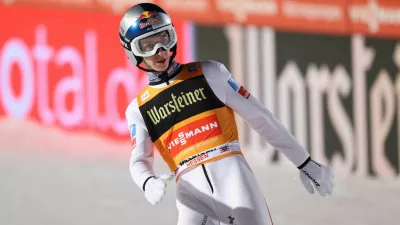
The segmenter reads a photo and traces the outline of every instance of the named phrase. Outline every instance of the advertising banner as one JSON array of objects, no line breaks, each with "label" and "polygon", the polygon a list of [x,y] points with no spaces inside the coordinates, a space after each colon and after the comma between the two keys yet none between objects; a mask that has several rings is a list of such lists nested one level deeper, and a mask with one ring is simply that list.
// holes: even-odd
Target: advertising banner
[{"label": "advertising banner", "polygon": [[210,24],[219,25],[236,23],[248,25],[269,26],[282,30],[338,34],[360,33],[366,35],[392,37],[400,37],[400,1],[392,0],[326,0],[322,1],[318,0],[198,0],[194,1],[170,0],[151,0],[147,1],[129,0],[98,0],[76,1],[50,0],[15,0],[11,1],[4,1],[3,4],[12,5],[27,5],[31,6],[69,8],[83,10],[109,12],[116,14],[121,14],[128,8],[135,4],[145,2],[154,3],[159,5],[165,9],[170,15],[183,19],[192,20],[200,24]]},{"label": "advertising banner", "polygon": [[[391,177],[399,177],[400,165],[400,134],[399,130],[400,110],[400,42],[395,39],[384,39],[367,37],[359,35],[323,35],[276,31],[267,27],[263,28],[232,26],[223,28],[224,32],[216,32],[214,28],[200,27],[202,34],[196,33],[196,40],[200,43],[205,43],[204,37],[215,34],[213,48],[207,52],[205,50],[197,52],[197,57],[204,59],[210,58],[226,63],[234,77],[241,81],[252,94],[262,101],[265,106],[277,116],[316,160],[331,165],[339,172],[364,176]],[[255,151],[256,159],[263,165],[287,163],[286,159],[265,142],[260,136],[243,122],[240,122],[242,149]],[[226,52],[228,54],[215,56],[213,52]],[[224,43],[229,43],[228,52]]]},{"label": "advertising banner", "polygon": [[[13,7],[11,8],[0,6],[0,15],[8,21],[2,22],[0,26],[2,33],[0,37],[0,115],[20,120],[34,120],[46,126],[56,125],[69,130],[91,130],[115,137],[128,137],[129,130],[125,120],[125,110],[128,104],[148,81],[148,76],[127,60],[118,36],[120,16],[108,14],[33,8]],[[174,23],[178,36],[179,52],[176,59],[185,63],[190,57],[190,24],[176,19]]]}]

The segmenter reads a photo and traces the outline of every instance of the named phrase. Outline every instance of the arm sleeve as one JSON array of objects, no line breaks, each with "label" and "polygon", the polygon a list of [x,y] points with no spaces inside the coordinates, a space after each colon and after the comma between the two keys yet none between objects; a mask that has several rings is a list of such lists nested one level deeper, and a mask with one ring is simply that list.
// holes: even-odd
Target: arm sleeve
[{"label": "arm sleeve", "polygon": [[[304,148],[284,126],[281,122],[239,83],[235,80],[223,64],[218,63],[218,71],[219,77],[219,81],[215,78],[213,79],[217,84],[213,87],[220,92],[223,90],[223,95],[219,94],[221,99],[227,106],[231,108],[247,122],[252,129],[253,129],[270,144],[282,153],[293,163],[298,167],[308,159],[309,153]],[[213,76],[217,75],[215,72]]]},{"label": "arm sleeve", "polygon": [[154,159],[153,143],[152,142],[145,126],[143,119],[137,106],[136,98],[128,107],[125,114],[130,132],[132,146],[132,150],[131,154],[129,167],[131,175],[134,181],[139,188],[143,190],[143,184],[147,178],[154,175],[153,167]]}]

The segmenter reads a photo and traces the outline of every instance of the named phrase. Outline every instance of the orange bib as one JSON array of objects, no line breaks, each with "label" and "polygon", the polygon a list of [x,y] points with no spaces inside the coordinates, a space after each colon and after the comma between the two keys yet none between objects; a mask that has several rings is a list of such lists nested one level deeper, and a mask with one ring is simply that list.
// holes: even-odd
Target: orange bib
[{"label": "orange bib", "polygon": [[209,86],[202,72],[201,65],[198,61],[190,64],[182,65],[182,69],[176,80],[172,82],[169,86],[162,88],[154,88],[150,86],[145,87],[138,95],[138,104],[149,134],[152,140],[155,144],[160,154],[171,170],[177,175],[186,168],[233,154],[242,154],[238,142],[238,133],[233,110],[220,101]]}]

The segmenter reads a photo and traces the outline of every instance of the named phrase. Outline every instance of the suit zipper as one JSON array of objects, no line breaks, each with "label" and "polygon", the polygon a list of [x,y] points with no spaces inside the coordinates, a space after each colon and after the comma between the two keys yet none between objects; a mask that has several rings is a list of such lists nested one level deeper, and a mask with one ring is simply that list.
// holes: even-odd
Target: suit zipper
[{"label": "suit zipper", "polygon": [[202,164],[202,168],[208,183],[211,189],[212,194],[214,191],[214,189],[209,177],[207,172],[205,168],[205,166],[206,165]]}]

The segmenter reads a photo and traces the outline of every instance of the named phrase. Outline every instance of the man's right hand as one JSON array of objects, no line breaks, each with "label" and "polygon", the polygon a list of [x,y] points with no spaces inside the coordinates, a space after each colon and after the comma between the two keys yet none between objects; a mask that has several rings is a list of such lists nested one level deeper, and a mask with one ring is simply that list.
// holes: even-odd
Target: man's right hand
[{"label": "man's right hand", "polygon": [[165,190],[167,185],[166,181],[172,180],[175,176],[171,174],[162,174],[158,176],[153,176],[147,179],[143,186],[143,187],[145,194],[146,199],[148,200],[150,204],[155,205],[161,201],[165,193]]}]

